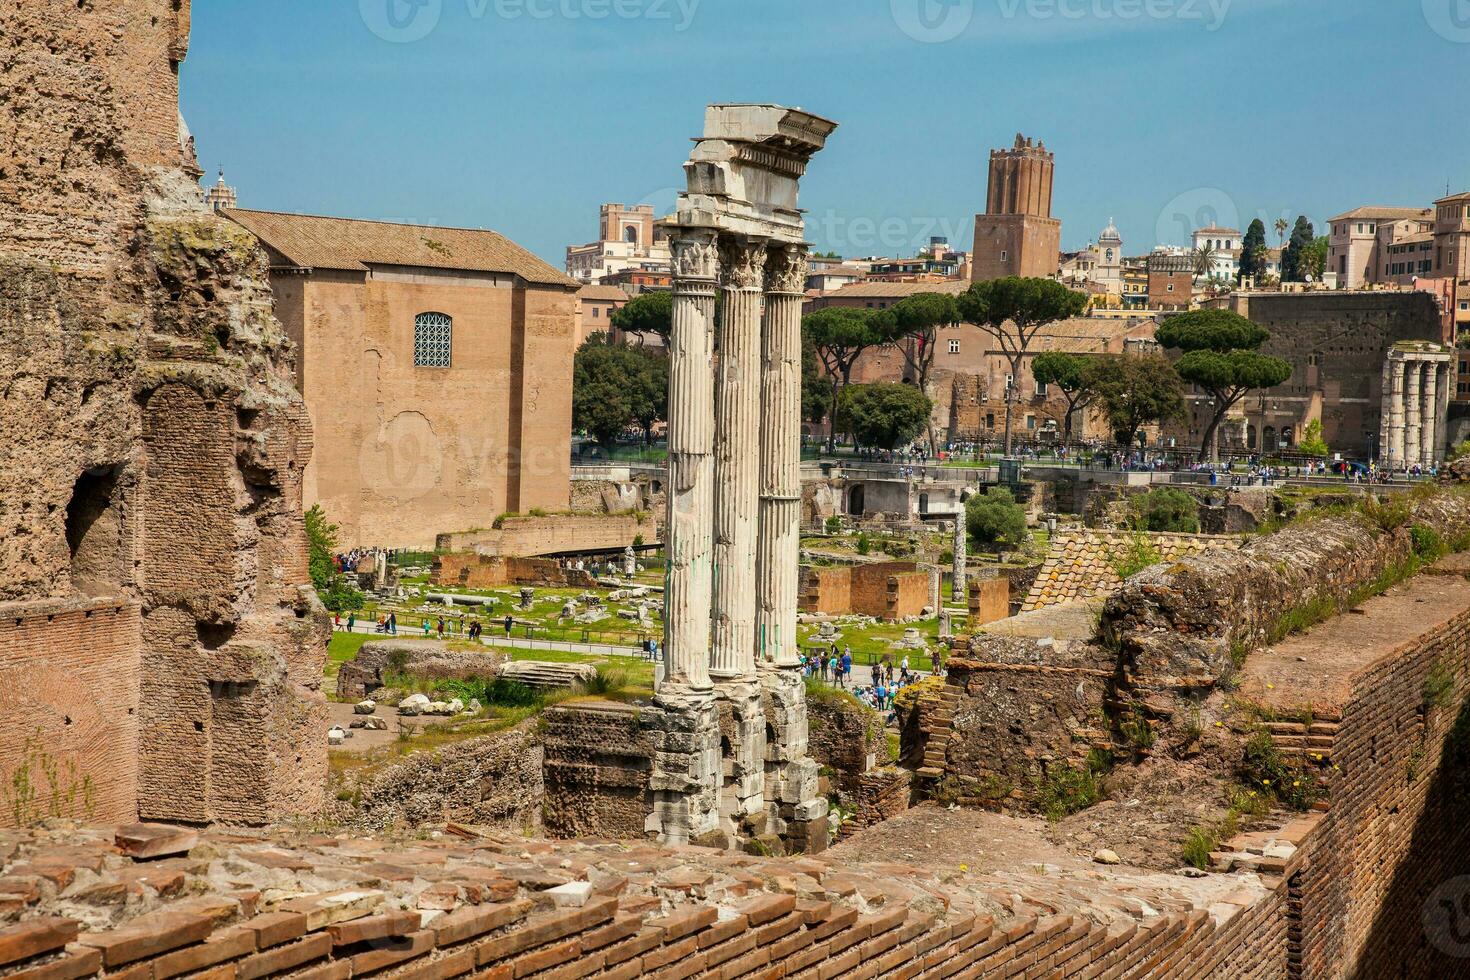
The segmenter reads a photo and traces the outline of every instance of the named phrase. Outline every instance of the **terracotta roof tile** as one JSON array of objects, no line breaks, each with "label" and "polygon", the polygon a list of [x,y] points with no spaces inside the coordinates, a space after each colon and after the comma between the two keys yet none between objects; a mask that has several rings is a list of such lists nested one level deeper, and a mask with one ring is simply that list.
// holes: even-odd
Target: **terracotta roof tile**
[{"label": "terracotta roof tile", "polygon": [[577,288],[579,284],[520,246],[494,231],[416,225],[239,209],[223,212],[299,267],[359,271],[375,264],[503,273],[517,276],[529,283]]}]

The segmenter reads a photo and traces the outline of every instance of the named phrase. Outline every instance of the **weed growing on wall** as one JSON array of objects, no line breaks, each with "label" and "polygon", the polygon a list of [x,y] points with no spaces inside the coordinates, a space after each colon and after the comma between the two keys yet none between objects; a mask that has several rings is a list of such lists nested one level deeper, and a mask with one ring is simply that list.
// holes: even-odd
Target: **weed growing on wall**
[{"label": "weed growing on wall", "polygon": [[95,810],[95,789],[90,775],[80,774],[76,758],[69,758],[63,763],[45,749],[41,730],[25,739],[19,763],[0,784],[0,797],[15,827],[30,827],[45,819],[67,816],[90,818]]}]

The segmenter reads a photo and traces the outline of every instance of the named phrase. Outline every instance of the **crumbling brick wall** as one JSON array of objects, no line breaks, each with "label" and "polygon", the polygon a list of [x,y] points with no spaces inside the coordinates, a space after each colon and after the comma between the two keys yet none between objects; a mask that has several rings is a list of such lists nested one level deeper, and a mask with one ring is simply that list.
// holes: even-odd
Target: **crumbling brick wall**
[{"label": "crumbling brick wall", "polygon": [[800,590],[800,609],[805,612],[840,615],[847,614],[865,615],[891,622],[918,617],[929,603],[930,573],[913,562],[881,562],[861,565],[828,567],[803,566]]},{"label": "crumbling brick wall", "polygon": [[[261,822],[320,807],[325,780],[324,707],[320,690],[326,636],[324,616],[307,583],[300,475],[312,448],[309,421],[290,380],[292,349],[272,313],[264,259],[253,241],[203,207],[192,150],[178,116],[177,65],[187,51],[188,0],[121,0],[83,5],[45,0],[0,10],[0,130],[11,135],[0,148],[0,440],[13,449],[0,462],[0,603],[68,602],[82,597],[139,608],[138,640],[125,650],[103,616],[84,620],[75,635],[79,669],[101,675],[91,695],[103,703],[135,698],[137,712],[117,731],[117,753],[136,743],[136,765],[98,758],[78,733],[63,732],[56,750],[93,770],[82,774],[112,784],[108,806],[121,806],[131,792],[142,815],[180,820]],[[54,651],[24,632],[8,659],[22,669],[45,670]],[[12,699],[0,702],[0,730],[26,723],[27,714]],[[64,716],[67,695],[36,688]]]},{"label": "crumbling brick wall", "polygon": [[597,585],[589,571],[563,568],[558,562],[548,559],[491,556],[472,553],[436,555],[431,572],[431,584],[442,587],[459,587],[475,589],[491,589],[514,585],[538,586],[548,588],[591,588]]},{"label": "crumbling brick wall", "polygon": [[549,514],[545,516],[513,516],[501,518],[494,529],[439,534],[436,538],[436,551],[475,551],[485,555],[529,557],[588,551],[620,551],[639,542],[651,545],[657,542],[657,528],[651,514],[641,512],[617,514]]}]

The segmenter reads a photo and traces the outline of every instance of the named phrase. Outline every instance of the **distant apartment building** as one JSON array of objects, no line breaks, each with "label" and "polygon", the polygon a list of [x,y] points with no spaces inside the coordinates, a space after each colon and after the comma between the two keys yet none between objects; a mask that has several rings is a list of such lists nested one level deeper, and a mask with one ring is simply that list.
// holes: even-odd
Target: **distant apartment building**
[{"label": "distant apartment building", "polygon": [[576,347],[580,347],[588,338],[596,334],[610,335],[614,333],[611,322],[612,315],[629,301],[629,295],[617,286],[589,285],[581,288],[577,294],[579,312],[574,340]]},{"label": "distant apartment building", "polygon": [[1375,285],[1410,284],[1413,277],[1424,273],[1404,269],[1420,269],[1422,236],[1434,233],[1434,213],[1433,209],[1393,207],[1360,207],[1329,219],[1329,248],[1326,272],[1336,275],[1337,288],[1357,289]]},{"label": "distant apartment building", "polygon": [[629,270],[668,274],[671,270],[671,255],[666,238],[656,225],[654,210],[651,205],[626,206],[618,203],[607,203],[600,207],[599,240],[583,245],[568,246],[566,256],[566,273],[583,284],[607,284],[611,278]]},{"label": "distant apartment building", "polygon": [[1208,248],[1211,253],[1211,267],[1204,274],[1204,278],[1221,278],[1233,282],[1238,278],[1243,241],[1243,236],[1238,229],[1211,226],[1193,231],[1192,240],[1193,247],[1197,254],[1202,248]]},{"label": "distant apartment building", "polygon": [[668,291],[672,289],[672,274],[670,270],[660,270],[644,268],[627,268],[604,276],[601,284],[618,287],[631,296],[635,296],[645,292]]},{"label": "distant apartment building", "polygon": [[866,280],[877,282],[938,282],[955,278],[960,263],[954,259],[936,258],[926,254],[913,258],[898,258],[875,260],[871,265]]},{"label": "distant apartment building", "polygon": [[993,150],[990,155],[986,213],[976,216],[974,244],[971,259],[971,279],[981,281],[1011,276],[1048,277],[1057,273],[1060,259],[1061,221],[1052,215],[1054,156],[1043,144],[1018,134],[1013,148]]}]

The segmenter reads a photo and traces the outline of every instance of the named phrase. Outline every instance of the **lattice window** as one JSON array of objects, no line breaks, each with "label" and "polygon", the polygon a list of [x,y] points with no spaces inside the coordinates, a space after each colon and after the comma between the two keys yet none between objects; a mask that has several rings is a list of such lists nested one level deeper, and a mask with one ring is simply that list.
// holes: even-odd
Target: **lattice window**
[{"label": "lattice window", "polygon": [[415,318],[414,339],[414,366],[446,368],[451,367],[452,341],[452,318],[442,313],[422,313]]}]

